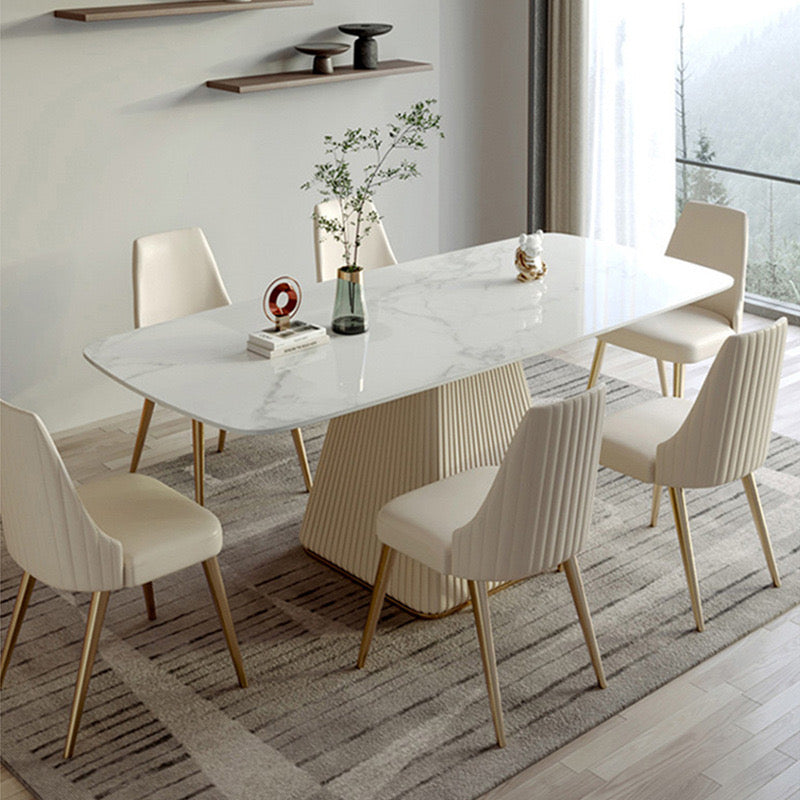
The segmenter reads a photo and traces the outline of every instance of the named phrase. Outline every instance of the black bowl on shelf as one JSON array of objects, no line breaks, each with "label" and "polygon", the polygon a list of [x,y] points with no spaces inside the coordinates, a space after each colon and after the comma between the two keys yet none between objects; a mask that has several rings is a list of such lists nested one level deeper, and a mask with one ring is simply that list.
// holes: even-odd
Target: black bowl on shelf
[{"label": "black bowl on shelf", "polygon": [[334,70],[332,60],[332,56],[340,54],[347,51],[351,45],[340,42],[311,42],[294,46],[295,49],[302,53],[314,56],[312,71],[317,74],[333,74]]}]

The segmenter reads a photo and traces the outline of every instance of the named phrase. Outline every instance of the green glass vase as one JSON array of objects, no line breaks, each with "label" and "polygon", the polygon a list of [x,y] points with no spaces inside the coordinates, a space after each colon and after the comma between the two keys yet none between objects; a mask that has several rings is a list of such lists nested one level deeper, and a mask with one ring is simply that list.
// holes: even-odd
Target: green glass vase
[{"label": "green glass vase", "polygon": [[337,281],[332,323],[332,330],[336,333],[346,335],[352,335],[364,333],[368,328],[367,308],[364,297],[364,290],[362,277],[364,270],[359,267],[351,268],[345,267],[339,269],[337,275]]}]

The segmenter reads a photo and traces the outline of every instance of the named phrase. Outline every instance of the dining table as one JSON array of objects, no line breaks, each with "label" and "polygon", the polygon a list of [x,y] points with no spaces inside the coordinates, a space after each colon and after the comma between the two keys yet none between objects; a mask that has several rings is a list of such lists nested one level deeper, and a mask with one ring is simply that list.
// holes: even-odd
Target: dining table
[{"label": "dining table", "polygon": [[[546,274],[539,280],[520,282],[514,265],[517,239],[508,239],[416,259],[367,272],[364,280],[369,322],[367,333],[349,336],[330,334],[330,342],[270,359],[247,351],[248,333],[267,327],[260,297],[108,337],[88,345],[83,354],[92,365],[133,392],[194,419],[195,498],[203,501],[205,424],[244,434],[273,434],[329,420],[299,535],[300,544],[310,555],[368,586],[374,581],[380,547],[374,532],[376,513],[390,498],[469,468],[499,464],[536,388],[527,385],[521,361],[727,290],[733,281],[724,273],[643,248],[633,248],[565,234],[546,233],[543,246]],[[399,555],[387,596],[418,616],[440,617],[468,603],[467,582],[433,571],[411,559]],[[303,321],[329,326],[336,280],[304,287],[298,315]],[[284,271],[264,274],[264,285]]]}]

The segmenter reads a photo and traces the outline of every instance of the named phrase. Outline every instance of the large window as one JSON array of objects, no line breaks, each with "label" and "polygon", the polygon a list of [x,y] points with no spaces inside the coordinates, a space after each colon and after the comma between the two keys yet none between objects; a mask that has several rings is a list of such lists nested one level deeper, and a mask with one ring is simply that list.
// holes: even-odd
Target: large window
[{"label": "large window", "polygon": [[688,198],[740,207],[749,214],[750,238],[747,288],[751,302],[772,301],[773,305],[787,304],[800,313],[800,81],[797,64],[800,51],[800,4],[795,0],[685,0],[680,31],[681,48],[676,71],[677,143],[676,182],[678,210]]}]

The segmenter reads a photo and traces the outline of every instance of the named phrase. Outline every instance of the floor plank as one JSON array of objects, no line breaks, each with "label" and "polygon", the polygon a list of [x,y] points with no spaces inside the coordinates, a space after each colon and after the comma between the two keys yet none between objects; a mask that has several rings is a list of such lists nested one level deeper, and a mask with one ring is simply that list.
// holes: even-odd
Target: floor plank
[{"label": "floor plank", "polygon": [[785,770],[754,792],[746,795],[739,795],[744,800],[782,800],[791,796],[793,797],[797,794],[797,790],[800,785],[800,762],[796,762],[791,766]]},{"label": "floor plank", "polygon": [[[771,752],[777,750],[790,740],[785,739],[800,727],[800,709],[795,708],[774,721],[756,736],[751,736],[743,743],[719,759],[704,770],[704,774],[721,784],[725,785],[736,780],[736,776],[752,767]],[[788,756],[792,753],[783,753]]]},{"label": "floor plank", "polygon": [[739,800],[750,795],[759,790],[775,778],[780,776],[794,765],[794,760],[774,749],[768,751],[758,760],[749,764],[746,768],[736,770],[733,774],[726,776],[728,781],[710,795],[711,800]]}]

